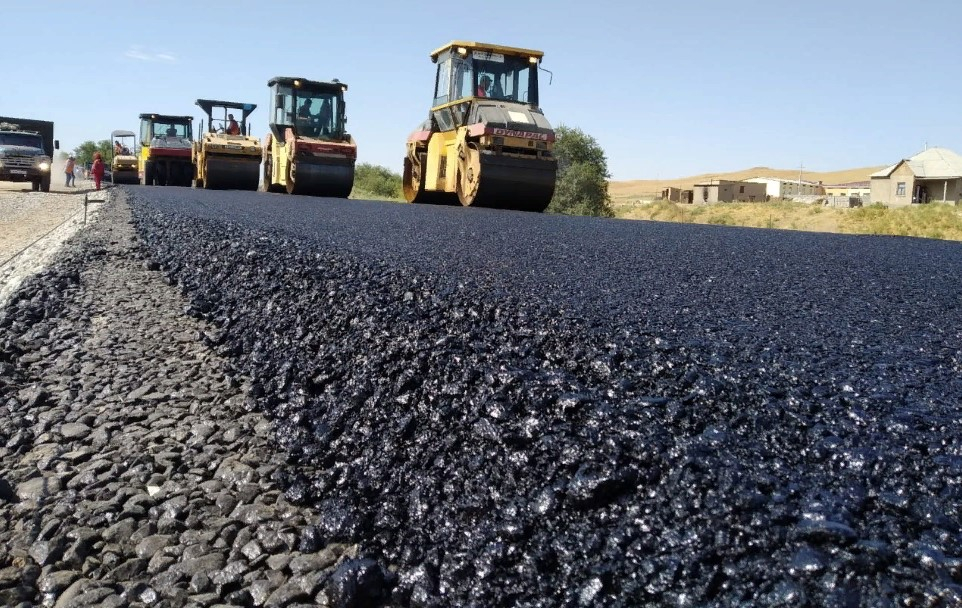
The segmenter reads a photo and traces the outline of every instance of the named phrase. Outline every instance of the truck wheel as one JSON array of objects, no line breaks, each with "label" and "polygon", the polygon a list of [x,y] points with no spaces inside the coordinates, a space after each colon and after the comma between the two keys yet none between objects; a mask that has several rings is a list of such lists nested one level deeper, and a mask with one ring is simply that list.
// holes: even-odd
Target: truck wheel
[{"label": "truck wheel", "polygon": [[145,163],[144,176],[144,181],[143,185],[148,186],[152,186],[153,184],[154,176],[153,163],[147,162],[149,163]]},{"label": "truck wheel", "polygon": [[42,192],[49,192],[50,190],[51,180],[50,175],[46,177],[41,179],[39,187]]},{"label": "truck wheel", "polygon": [[41,184],[40,180],[35,180],[33,181],[32,182],[32,191],[40,191],[40,188]]}]

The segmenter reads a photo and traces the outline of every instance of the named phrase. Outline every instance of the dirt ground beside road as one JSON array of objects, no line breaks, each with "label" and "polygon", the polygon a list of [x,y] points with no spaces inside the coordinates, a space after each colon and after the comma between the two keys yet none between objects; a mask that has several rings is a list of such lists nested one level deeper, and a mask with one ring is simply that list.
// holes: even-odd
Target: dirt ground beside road
[{"label": "dirt ground beside road", "polygon": [[[104,201],[108,195],[109,190],[93,191],[90,182],[77,179],[78,188],[66,188],[60,183],[52,185],[50,193],[32,192],[29,184],[0,182],[0,307],[26,277],[42,269],[53,257],[63,242],[84,225],[84,194],[91,200]],[[88,204],[87,222],[92,221],[96,217],[100,204]]]}]

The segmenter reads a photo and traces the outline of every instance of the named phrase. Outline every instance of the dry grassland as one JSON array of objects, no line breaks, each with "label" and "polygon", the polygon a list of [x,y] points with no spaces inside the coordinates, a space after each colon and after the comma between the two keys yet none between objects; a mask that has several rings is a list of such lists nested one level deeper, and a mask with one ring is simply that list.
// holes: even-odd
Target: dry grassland
[{"label": "dry grassland", "polygon": [[836,233],[906,236],[962,241],[962,209],[951,205],[936,204],[890,209],[877,204],[852,210],[789,202],[755,203],[720,203],[708,205],[679,204],[659,201],[653,203],[631,204],[613,204],[615,213],[618,218],[750,227]]}]

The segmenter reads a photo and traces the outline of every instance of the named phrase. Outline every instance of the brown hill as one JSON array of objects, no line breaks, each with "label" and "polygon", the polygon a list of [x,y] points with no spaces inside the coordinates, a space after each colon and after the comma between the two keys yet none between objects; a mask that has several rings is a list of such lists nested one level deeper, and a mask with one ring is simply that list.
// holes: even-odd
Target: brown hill
[{"label": "brown hill", "polygon": [[[788,169],[773,169],[765,167],[754,167],[746,170],[725,173],[705,174],[669,180],[637,180],[609,182],[609,193],[614,200],[647,197],[669,187],[689,189],[695,184],[709,181],[711,179],[740,180],[756,177],[773,177],[785,179],[798,179],[800,171]],[[802,172],[802,179],[806,181],[821,181],[827,185],[860,181],[868,181],[871,174],[885,167],[878,166],[827,172]]]}]

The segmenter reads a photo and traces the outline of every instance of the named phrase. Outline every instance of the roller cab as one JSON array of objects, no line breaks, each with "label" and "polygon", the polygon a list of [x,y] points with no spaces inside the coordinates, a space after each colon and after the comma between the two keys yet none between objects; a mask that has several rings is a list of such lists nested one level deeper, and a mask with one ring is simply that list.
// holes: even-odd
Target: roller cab
[{"label": "roller cab", "polygon": [[193,117],[156,114],[140,114],[140,134],[141,142],[138,163],[139,176],[144,185],[173,186],[190,186],[194,176],[194,166],[192,156],[193,134],[192,136]]},{"label": "roller cab", "polygon": [[540,51],[476,42],[454,41],[430,53],[437,66],[434,101],[427,120],[408,137],[403,168],[403,188],[406,201],[416,203],[457,204],[541,212],[548,206],[554,192],[558,164],[552,152],[555,136],[538,103],[538,67],[544,54]]},{"label": "roller cab", "polygon": [[264,168],[264,182],[267,190],[295,194],[347,198],[352,190],[357,150],[355,141],[345,130],[346,120],[344,98],[348,86],[336,80],[324,82],[292,77],[276,77],[267,82],[271,92],[269,130],[263,144]]},{"label": "roller cab", "polygon": [[249,133],[248,117],[257,108],[256,104],[204,99],[197,99],[196,104],[207,114],[206,123],[202,120],[199,131],[202,135],[193,144],[192,157],[196,170],[194,181],[195,187],[210,189],[229,189],[257,191],[259,184],[262,155],[260,140]]}]

